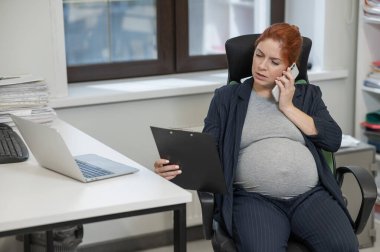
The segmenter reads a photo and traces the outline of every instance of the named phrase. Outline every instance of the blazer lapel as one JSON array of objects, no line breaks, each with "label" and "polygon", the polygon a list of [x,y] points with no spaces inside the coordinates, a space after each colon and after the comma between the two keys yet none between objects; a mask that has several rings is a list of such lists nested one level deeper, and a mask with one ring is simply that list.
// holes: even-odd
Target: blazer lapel
[{"label": "blazer lapel", "polygon": [[302,106],[302,93],[300,89],[298,87],[297,89],[297,85],[308,85],[306,84],[297,84],[296,86],[295,95],[294,93],[293,102],[294,106],[302,110],[303,109]]}]

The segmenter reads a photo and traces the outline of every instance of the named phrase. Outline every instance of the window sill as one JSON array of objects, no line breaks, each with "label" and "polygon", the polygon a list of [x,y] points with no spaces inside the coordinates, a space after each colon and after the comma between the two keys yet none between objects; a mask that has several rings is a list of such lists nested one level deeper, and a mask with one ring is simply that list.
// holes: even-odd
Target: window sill
[{"label": "window sill", "polygon": [[339,79],[343,79],[348,77],[348,70],[344,69],[339,69],[341,70],[326,70],[310,71],[308,72],[309,80],[312,84],[313,83],[321,81],[332,80]]},{"label": "window sill", "polygon": [[[139,100],[188,95],[211,93],[217,88],[225,84],[227,79],[227,70],[218,70],[216,71],[208,71],[192,73],[168,75],[139,78],[80,83],[74,84],[68,86],[68,96],[56,98],[52,98],[49,105],[54,108],[62,108],[101,104]],[[332,71],[327,71],[309,72],[309,76],[310,82],[314,82],[328,80],[345,78],[349,75],[347,70],[336,70]]]}]

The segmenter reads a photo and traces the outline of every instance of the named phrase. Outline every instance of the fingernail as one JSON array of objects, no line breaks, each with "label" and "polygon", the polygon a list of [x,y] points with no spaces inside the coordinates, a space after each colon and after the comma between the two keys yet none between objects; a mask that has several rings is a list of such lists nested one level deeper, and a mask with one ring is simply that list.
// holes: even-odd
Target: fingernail
[{"label": "fingernail", "polygon": [[165,163],[169,163],[169,160],[165,160]]},{"label": "fingernail", "polygon": [[178,169],[180,167],[177,165],[174,167]]},{"label": "fingernail", "polygon": [[182,172],[182,170],[178,170],[178,174],[181,174]]}]

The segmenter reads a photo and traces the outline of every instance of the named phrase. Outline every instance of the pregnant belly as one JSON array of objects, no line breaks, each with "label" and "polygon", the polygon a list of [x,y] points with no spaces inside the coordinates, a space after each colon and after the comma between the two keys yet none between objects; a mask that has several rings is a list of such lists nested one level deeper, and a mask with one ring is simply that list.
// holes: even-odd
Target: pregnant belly
[{"label": "pregnant belly", "polygon": [[248,191],[257,192],[266,195],[283,198],[288,198],[296,196],[305,192],[316,185],[318,181],[318,176],[315,161],[311,153],[304,145],[299,142],[284,138],[268,138],[254,143],[240,151],[238,166],[235,178],[235,185],[245,188]]}]

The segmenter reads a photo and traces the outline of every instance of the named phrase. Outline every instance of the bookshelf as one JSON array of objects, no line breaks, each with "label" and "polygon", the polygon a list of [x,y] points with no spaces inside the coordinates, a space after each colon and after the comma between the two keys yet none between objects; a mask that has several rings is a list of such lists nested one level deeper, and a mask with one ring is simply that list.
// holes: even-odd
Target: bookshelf
[{"label": "bookshelf", "polygon": [[[364,129],[360,126],[360,122],[364,121],[367,113],[373,111],[380,110],[380,89],[368,87],[363,86],[363,82],[367,77],[367,76],[370,71],[370,66],[373,61],[380,60],[380,18],[379,9],[377,9],[376,15],[369,17],[364,14],[363,9],[365,8],[363,0],[361,0],[359,8],[358,32],[357,57],[356,84],[355,122],[355,137],[363,141],[367,141],[368,140],[364,133]],[[380,215],[380,198],[378,194],[378,198],[376,202],[374,214],[377,221],[379,221]],[[379,192],[380,180],[380,171],[378,166],[378,172],[375,178]],[[376,153],[376,159],[378,164],[380,163],[380,154]]]},{"label": "bookshelf", "polygon": [[[373,111],[380,109],[380,90],[373,88],[363,86],[363,82],[370,70],[370,65],[372,61],[380,60],[380,21],[372,18],[366,18],[363,13],[363,9],[361,5],[359,8],[358,34],[357,55],[356,84],[356,92],[355,115],[355,137],[363,141],[368,141],[364,133],[364,129],[360,126],[360,122],[364,121],[367,113]],[[380,160],[380,156],[378,154],[378,160]]]}]

